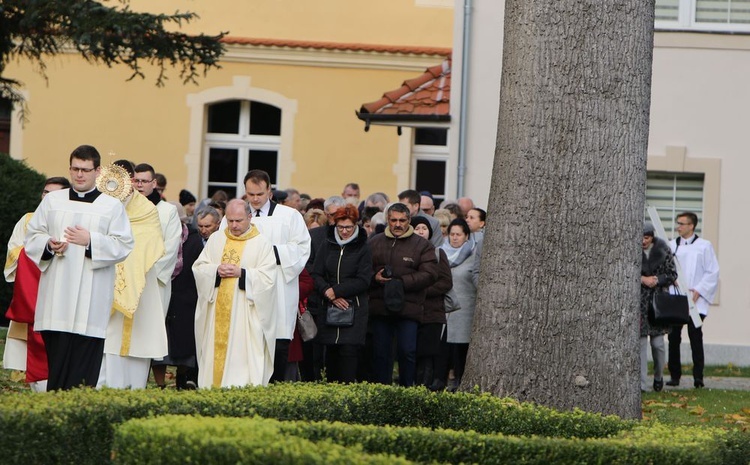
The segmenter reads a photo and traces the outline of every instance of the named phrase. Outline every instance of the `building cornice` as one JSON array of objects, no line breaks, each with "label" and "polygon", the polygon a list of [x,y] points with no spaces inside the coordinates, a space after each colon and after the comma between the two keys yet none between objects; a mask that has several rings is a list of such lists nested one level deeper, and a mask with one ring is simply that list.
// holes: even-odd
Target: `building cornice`
[{"label": "building cornice", "polygon": [[221,61],[232,62],[327,67],[338,68],[377,69],[420,71],[451,55],[451,48],[368,44],[308,41],[251,38],[227,37],[222,40],[225,44],[227,49]]}]

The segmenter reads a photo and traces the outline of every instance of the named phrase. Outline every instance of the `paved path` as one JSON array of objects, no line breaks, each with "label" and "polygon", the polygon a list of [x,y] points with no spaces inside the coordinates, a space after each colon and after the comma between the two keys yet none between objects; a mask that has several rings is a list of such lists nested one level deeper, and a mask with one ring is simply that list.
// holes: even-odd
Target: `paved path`
[{"label": "paved path", "polygon": [[[735,390],[750,390],[750,378],[732,377],[706,377],[704,380],[705,388],[710,389]],[[686,376],[682,375],[679,386],[667,386],[665,383],[664,390],[684,390],[693,389],[693,378],[690,376]],[[669,380],[669,376],[665,376],[665,381]]]}]

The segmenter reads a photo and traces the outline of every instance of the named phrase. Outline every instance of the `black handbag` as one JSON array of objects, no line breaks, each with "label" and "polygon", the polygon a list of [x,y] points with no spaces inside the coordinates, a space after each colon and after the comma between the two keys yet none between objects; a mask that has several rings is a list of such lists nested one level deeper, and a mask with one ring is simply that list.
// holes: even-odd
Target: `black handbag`
[{"label": "black handbag", "polygon": [[688,297],[679,293],[679,288],[675,287],[677,293],[673,294],[668,291],[655,291],[653,297],[654,323],[661,325],[679,325],[686,324],[690,322]]},{"label": "black handbag", "polygon": [[341,309],[332,303],[329,303],[326,313],[326,325],[336,327],[350,327],[354,325],[354,320],[355,312],[351,300],[347,300],[349,306],[345,309]]}]

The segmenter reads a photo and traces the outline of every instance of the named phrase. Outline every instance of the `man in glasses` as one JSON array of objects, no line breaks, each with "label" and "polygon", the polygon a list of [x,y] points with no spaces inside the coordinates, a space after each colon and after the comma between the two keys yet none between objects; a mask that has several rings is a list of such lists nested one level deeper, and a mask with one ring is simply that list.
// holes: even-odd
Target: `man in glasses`
[{"label": "man in glasses", "polygon": [[[168,307],[171,296],[171,285],[172,277],[178,258],[182,235],[182,225],[176,207],[163,199],[157,188],[156,172],[150,164],[142,163],[135,166],[133,180],[135,189],[149,200],[156,207],[159,217],[165,249],[165,254],[153,265],[156,271],[163,312],[165,318]],[[166,365],[156,363],[154,369],[155,383],[160,386],[165,386]]]},{"label": "man in glasses", "polygon": [[24,244],[26,253],[42,272],[39,285],[34,330],[42,333],[48,357],[49,374],[47,390],[69,389],[81,385],[96,386],[102,361],[104,342],[113,301],[115,278],[115,265],[125,259],[133,248],[134,242],[129,221],[122,203],[114,197],[103,195],[94,186],[100,170],[100,155],[93,146],[83,145],[74,150],[70,156],[70,172],[72,188],[55,191],[46,195],[32,217]]},{"label": "man in glasses", "polygon": [[[719,266],[711,243],[695,234],[698,219],[696,214],[692,212],[683,212],[678,215],[676,219],[677,232],[679,236],[670,243],[671,248],[680,266],[682,274],[678,276],[677,280],[682,289],[688,292],[688,296],[695,304],[702,320],[706,318],[710,304],[713,300],[718,286],[719,276]],[[696,328],[692,321],[687,324],[693,362],[694,388],[704,388],[703,376],[704,359],[702,327]],[[670,386],[675,386],[679,385],[681,374],[680,348],[681,342],[682,325],[672,327],[668,337],[669,343],[669,353],[668,366],[671,378],[666,384]]]}]

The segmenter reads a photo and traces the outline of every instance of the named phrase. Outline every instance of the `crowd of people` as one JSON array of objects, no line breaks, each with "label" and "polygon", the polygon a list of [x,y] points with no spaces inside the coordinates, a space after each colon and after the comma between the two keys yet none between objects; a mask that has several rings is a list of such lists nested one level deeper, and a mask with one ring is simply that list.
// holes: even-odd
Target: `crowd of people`
[{"label": "crowd of people", "polygon": [[[244,178],[245,195],[232,200],[221,189],[201,201],[184,188],[174,202],[165,199],[166,179],[147,163],[136,164],[124,159],[103,167],[97,149],[83,145],[70,154],[70,178],[48,178],[39,207],[19,220],[9,244],[4,276],[16,285],[8,316],[11,321],[3,367],[27,372],[25,378],[34,391],[68,389],[79,386],[145,389],[151,372],[156,386],[167,386],[167,367],[175,366],[176,389],[261,385],[271,382],[327,380],[345,383],[365,381],[455,389],[463,372],[473,314],[485,213],[466,198],[440,205],[428,192],[403,191],[393,200],[381,191],[361,200],[357,183],[346,184],[340,196],[313,198],[292,188],[274,191],[267,172],[252,169]],[[302,341],[297,325],[305,311],[312,315],[317,335]],[[452,302],[446,315],[446,295],[450,293]],[[394,380],[394,359],[398,358],[398,374]]]},{"label": "crowd of people", "polygon": [[[39,208],[18,220],[9,243],[5,271],[6,281],[15,281],[14,294],[7,316],[11,320],[3,367],[26,372],[26,380],[34,391],[66,389],[82,386],[135,389],[146,388],[150,371],[157,386],[167,386],[167,366],[175,366],[176,389],[264,385],[270,382],[322,380],[346,383],[365,381],[406,386],[422,385],[434,390],[455,390],[461,382],[470,344],[487,214],[467,197],[440,203],[429,193],[408,189],[393,198],[379,191],[361,200],[357,183],[346,184],[340,196],[313,198],[294,189],[274,190],[268,173],[258,169],[246,173],[242,198],[231,199],[220,189],[201,201],[184,189],[175,203],[164,198],[167,179],[148,164],[121,160],[103,167],[96,148],[83,145],[70,154],[70,179],[56,177],[47,179]],[[670,287],[678,279],[674,255],[683,265],[681,281],[704,319],[718,283],[718,265],[709,242],[694,235],[698,217],[688,211],[677,216],[679,238],[670,244],[654,236],[653,225],[644,226],[641,289],[641,389],[647,389],[646,362],[649,336],[655,363],[653,390],[662,390],[665,359],[664,334],[669,333],[670,385],[679,384],[679,346],[682,327],[660,326],[653,321],[653,292]],[[693,351],[695,387],[703,387],[702,329],[690,323],[688,330]],[[313,317],[314,327],[299,332],[306,312]]]}]

